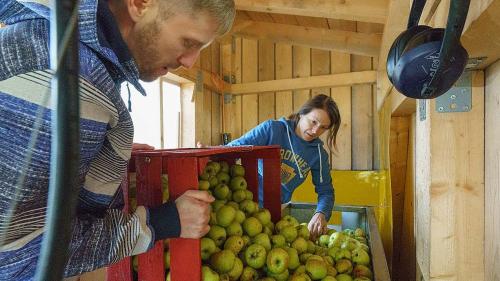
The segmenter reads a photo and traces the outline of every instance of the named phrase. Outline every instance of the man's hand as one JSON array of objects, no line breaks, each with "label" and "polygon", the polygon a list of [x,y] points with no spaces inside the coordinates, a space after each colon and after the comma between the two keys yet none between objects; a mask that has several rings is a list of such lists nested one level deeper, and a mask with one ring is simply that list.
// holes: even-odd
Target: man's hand
[{"label": "man's hand", "polygon": [[318,212],[313,215],[308,225],[308,228],[311,236],[311,240],[315,240],[321,235],[327,232],[327,224],[326,219],[324,214],[320,212]]},{"label": "man's hand", "polygon": [[178,198],[175,201],[179,216],[181,227],[180,237],[185,238],[195,238],[195,239],[203,237],[210,229],[208,224],[210,217],[210,203],[216,199],[205,191],[193,190],[188,190]]},{"label": "man's hand", "polygon": [[133,143],[132,146],[132,151],[139,150],[152,150],[156,149],[154,147],[147,144],[135,143]]}]

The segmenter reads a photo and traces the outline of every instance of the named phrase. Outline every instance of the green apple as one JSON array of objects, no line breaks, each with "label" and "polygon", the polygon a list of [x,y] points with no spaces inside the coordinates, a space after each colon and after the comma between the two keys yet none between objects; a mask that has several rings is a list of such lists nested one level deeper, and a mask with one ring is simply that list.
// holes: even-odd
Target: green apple
[{"label": "green apple", "polygon": [[339,281],[353,281],[352,277],[350,275],[346,274],[337,274],[339,275],[335,276],[336,280]]},{"label": "green apple", "polygon": [[360,242],[359,244],[358,242],[358,247],[368,253],[370,252],[369,247],[365,244]]},{"label": "green apple", "polygon": [[271,244],[271,242],[269,236],[265,233],[260,233],[253,237],[252,241],[253,243],[262,245],[266,250],[266,251],[270,251],[272,247]]},{"label": "green apple", "polygon": [[300,254],[306,252],[307,250],[308,245],[306,240],[302,237],[298,237],[291,243],[291,247],[292,247]]},{"label": "green apple", "polygon": [[344,242],[343,241],[340,247],[342,249],[346,249],[350,251],[351,251],[358,247],[360,243],[356,240],[352,238],[348,237]]},{"label": "green apple", "polygon": [[309,240],[307,240],[307,252],[312,254],[313,252],[314,254],[316,246],[313,241]]},{"label": "green apple", "polygon": [[308,259],[305,266],[306,266],[306,272],[308,273],[312,280],[320,280],[327,276],[327,265],[323,260],[311,259],[312,258]]},{"label": "green apple", "polygon": [[335,277],[337,274],[337,272],[334,266],[332,265],[327,265],[327,275]]},{"label": "green apple", "polygon": [[250,190],[246,189],[244,190],[245,192],[245,196],[246,194],[245,198],[249,200],[253,200],[254,195],[253,194]]},{"label": "green apple", "polygon": [[299,259],[302,264],[305,264],[308,259],[312,256],[314,255],[310,253],[303,253],[299,255]]},{"label": "green apple", "polygon": [[366,277],[356,277],[356,278],[352,280],[354,281],[371,281],[371,279]]},{"label": "green apple", "polygon": [[257,270],[249,266],[245,266],[242,273],[240,277],[240,281],[255,281],[259,279],[259,274]]},{"label": "green apple", "polygon": [[246,199],[246,190],[237,190],[233,192],[232,196],[232,200],[233,200],[238,203],[241,202]]},{"label": "green apple", "polygon": [[237,257],[235,259],[233,268],[226,274],[229,276],[229,281],[236,281],[241,276],[243,269],[243,264],[241,260]]},{"label": "green apple", "polygon": [[202,180],[208,181],[210,177],[210,174],[204,171],[204,172],[200,174],[199,179]]},{"label": "green apple", "polygon": [[212,211],[216,212],[220,207],[224,206],[227,202],[226,200],[215,200],[215,201],[211,203]]},{"label": "green apple", "polygon": [[282,228],[283,228],[290,225],[290,223],[286,220],[280,219],[282,220],[280,220],[275,224],[275,228],[277,232],[280,232]]},{"label": "green apple", "polygon": [[271,236],[273,235],[273,231],[267,226],[263,226],[263,228],[262,232],[268,234],[266,235]]},{"label": "green apple", "polygon": [[270,221],[271,223],[271,215],[268,209],[263,208],[263,209],[258,210],[253,216],[257,218],[262,224],[263,225],[267,225]]},{"label": "green apple", "polygon": [[337,261],[341,259],[346,259],[351,260],[351,252],[349,250],[345,249],[341,249],[337,251],[334,258],[336,262]]},{"label": "green apple", "polygon": [[216,217],[216,213],[213,211],[211,211],[210,216],[209,225],[213,225],[217,224]]},{"label": "green apple", "polygon": [[245,174],[245,170],[243,166],[238,164],[233,164],[230,169],[230,173],[232,177],[239,176],[243,177]]},{"label": "green apple", "polygon": [[330,229],[330,227],[327,231],[327,235],[331,236],[333,233],[338,232],[334,229]]},{"label": "green apple", "polygon": [[251,238],[247,235],[242,235],[242,238],[244,242],[245,246],[245,247],[249,245],[251,241]]},{"label": "green apple", "polygon": [[331,256],[325,255],[321,257],[323,258],[323,259],[328,265],[332,265],[334,264],[334,260]]},{"label": "green apple", "polygon": [[228,186],[222,183],[216,186],[213,192],[214,195],[216,199],[223,200],[228,199],[229,191],[230,191]]},{"label": "green apple", "polygon": [[259,220],[254,217],[249,217],[244,220],[242,226],[245,234],[246,233],[249,237],[253,237],[262,232],[262,225]]},{"label": "green apple", "polygon": [[235,261],[236,257],[234,253],[230,250],[222,250],[219,252],[217,252],[213,254],[210,258],[210,263],[213,269],[215,269],[219,274],[228,272],[233,268]]},{"label": "green apple", "polygon": [[220,171],[221,167],[220,163],[215,161],[210,161],[212,162],[208,162],[206,167],[211,167],[213,168],[213,172],[216,174]]},{"label": "green apple", "polygon": [[241,202],[240,201],[239,207],[245,214],[248,217],[254,214],[258,209],[256,206],[255,202],[254,202],[250,200],[246,199]]},{"label": "green apple", "polygon": [[209,266],[203,265],[202,268],[202,281],[219,281],[219,274],[208,267]]},{"label": "green apple", "polygon": [[201,246],[200,245],[201,253],[201,257],[204,261],[208,260],[211,255],[215,252],[217,247],[213,239],[207,237],[203,237],[200,242]]},{"label": "green apple", "polygon": [[328,246],[329,247],[333,247],[335,246],[340,247],[341,245],[347,238],[346,234],[342,232],[336,232],[332,234],[331,233],[330,240]]},{"label": "green apple", "polygon": [[236,177],[231,178],[230,184],[231,188],[233,191],[238,190],[245,190],[247,187],[247,183],[244,177],[240,176],[236,176]]},{"label": "green apple", "polygon": [[224,172],[218,172],[216,176],[218,180],[218,183],[222,183],[227,184],[229,183],[231,178],[230,178],[229,174],[228,174]]},{"label": "green apple", "polygon": [[168,281],[171,281],[171,274],[169,270],[168,273],[166,275],[166,279],[164,280]]},{"label": "green apple", "polygon": [[271,238],[272,247],[275,248],[282,247],[286,246],[286,241],[285,237],[279,234],[275,234],[277,235],[272,235]]},{"label": "green apple", "polygon": [[207,234],[209,238],[213,240],[218,247],[222,246],[224,243],[226,239],[227,234],[225,228],[222,227],[218,225],[214,225],[212,226],[211,226],[209,231],[208,234]]},{"label": "green apple", "polygon": [[272,273],[277,274],[281,273],[287,269],[288,268],[289,258],[287,251],[282,248],[273,248],[268,254],[267,256],[266,263],[268,271]]},{"label": "green apple", "polygon": [[321,279],[321,281],[337,281],[337,279],[335,277],[327,275],[325,278]]},{"label": "green apple", "polygon": [[219,183],[217,177],[215,175],[211,175],[208,180],[210,184],[210,188],[215,188]]},{"label": "green apple", "polygon": [[227,238],[224,244],[224,249],[233,251],[233,252],[236,256],[241,250],[244,246],[244,242],[241,236],[231,236]]},{"label": "green apple", "polygon": [[358,264],[354,266],[353,271],[353,276],[356,277],[365,277],[369,279],[371,279],[373,278],[373,274],[371,270],[367,266],[360,264]]},{"label": "green apple", "polygon": [[318,239],[318,244],[323,247],[327,247],[329,243],[330,236],[325,234],[321,235],[320,236]]},{"label": "green apple", "polygon": [[234,236],[232,235],[242,236],[243,234],[243,230],[241,224],[236,221],[233,221],[230,225],[226,227],[226,232],[227,236]]},{"label": "green apple", "polygon": [[362,249],[360,248],[356,248],[356,249],[352,251],[352,260],[354,263],[363,265],[368,266],[370,263],[370,258],[368,253]]},{"label": "green apple", "polygon": [[217,224],[223,227],[226,227],[230,225],[233,221],[235,217],[236,210],[231,206],[227,205],[220,207],[216,212],[216,216]]},{"label": "green apple", "polygon": [[237,210],[235,216],[235,221],[241,224],[246,219],[246,215],[245,214],[242,210],[238,209]]},{"label": "green apple", "polygon": [[306,263],[302,264],[298,267],[295,269],[294,273],[298,273],[296,274],[302,273],[306,273],[305,264]]},{"label": "green apple", "polygon": [[239,210],[239,204],[237,202],[233,201],[228,201],[226,204],[226,205],[231,206],[236,210]]},{"label": "green apple", "polygon": [[341,259],[337,261],[336,260],[335,269],[336,269],[338,273],[343,273],[350,274],[352,271],[352,264],[350,260],[346,259]]},{"label": "green apple", "polygon": [[198,189],[201,190],[209,190],[210,186],[210,185],[209,181],[205,180],[199,180],[198,185]]},{"label": "green apple", "polygon": [[354,231],[354,236],[359,237],[366,237],[366,235],[364,230],[360,228],[356,228]]},{"label": "green apple", "polygon": [[297,273],[295,272],[290,279],[290,281],[311,281],[310,277],[307,274],[303,272],[301,273]]},{"label": "green apple", "polygon": [[279,234],[280,234],[285,237],[286,242],[290,243],[294,241],[297,237],[297,231],[296,227],[292,225],[289,225],[284,227],[279,230]]},{"label": "green apple", "polygon": [[251,244],[251,245],[247,247],[244,253],[245,261],[247,265],[255,269],[259,269],[263,267],[266,262],[266,250],[262,245],[256,244]]},{"label": "green apple", "polygon": [[312,260],[324,261],[322,257],[323,256],[315,255],[314,254],[310,256],[309,257],[307,260],[311,259]]},{"label": "green apple", "polygon": [[229,165],[226,161],[219,161],[220,168],[220,172],[224,172],[229,174],[230,170]]},{"label": "green apple", "polygon": [[307,225],[306,224],[302,224],[298,226],[297,227],[298,236],[304,238],[305,240],[309,240],[310,236],[310,233]]},{"label": "green apple", "polygon": [[281,219],[287,221],[288,221],[290,225],[293,225],[295,227],[299,225],[299,224],[298,220],[294,217],[290,215],[286,215]]},{"label": "green apple", "polygon": [[274,280],[279,281],[287,281],[289,277],[289,271],[290,270],[286,269],[282,272],[277,274],[275,273],[269,272],[269,270],[267,270],[267,273],[268,277],[274,278]]},{"label": "green apple", "polygon": [[170,267],[170,253],[169,251],[165,251],[164,254],[164,265],[165,269],[169,269]]},{"label": "green apple", "polygon": [[294,248],[287,247],[286,250],[288,254],[289,258],[289,260],[288,269],[293,270],[294,270],[300,265],[299,254],[298,256],[298,251]]},{"label": "green apple", "polygon": [[332,248],[328,248],[327,253],[328,255],[334,259],[335,259],[336,253],[341,249],[338,247],[330,247]]}]

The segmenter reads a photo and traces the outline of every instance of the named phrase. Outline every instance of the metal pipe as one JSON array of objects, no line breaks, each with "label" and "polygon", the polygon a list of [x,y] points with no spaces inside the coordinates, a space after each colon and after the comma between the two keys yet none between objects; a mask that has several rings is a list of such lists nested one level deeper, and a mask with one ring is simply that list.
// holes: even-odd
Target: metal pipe
[{"label": "metal pipe", "polygon": [[69,244],[72,236],[72,226],[79,190],[78,170],[80,161],[79,148],[79,103],[78,84],[79,78],[78,39],[78,1],[68,0],[51,0],[50,43],[51,67],[54,71],[51,94],[52,114],[52,129],[50,179],[48,203],[45,229],[40,256],[38,262],[35,280],[53,281],[62,279],[67,261]]}]

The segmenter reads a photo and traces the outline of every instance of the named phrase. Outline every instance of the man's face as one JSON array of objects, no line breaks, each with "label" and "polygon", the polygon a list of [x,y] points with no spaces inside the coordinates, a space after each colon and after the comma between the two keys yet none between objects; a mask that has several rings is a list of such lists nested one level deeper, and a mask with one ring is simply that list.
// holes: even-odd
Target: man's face
[{"label": "man's face", "polygon": [[166,75],[168,71],[176,69],[181,66],[189,68],[194,64],[202,49],[210,44],[214,39],[216,35],[217,25],[214,19],[205,13],[198,14],[194,17],[188,14],[175,14],[166,19],[161,19],[158,15],[158,9],[156,9],[137,22],[132,30],[128,44],[131,52],[138,66],[141,80],[146,81],[152,81],[161,76]]}]

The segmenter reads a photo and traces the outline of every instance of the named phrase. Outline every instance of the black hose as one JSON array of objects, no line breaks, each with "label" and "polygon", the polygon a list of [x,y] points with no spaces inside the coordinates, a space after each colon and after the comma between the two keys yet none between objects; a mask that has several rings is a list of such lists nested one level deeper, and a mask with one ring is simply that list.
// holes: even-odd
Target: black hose
[{"label": "black hose", "polygon": [[78,171],[80,159],[79,150],[79,105],[78,84],[79,78],[78,39],[78,1],[68,0],[54,0],[51,2],[52,10],[50,27],[51,35],[51,68],[55,71],[52,85],[51,102],[53,106],[52,117],[52,131],[50,179],[47,214],[41,251],[38,262],[35,280],[46,281],[54,281],[63,279],[64,269],[67,262],[69,246],[72,234],[72,226],[79,190]]}]

